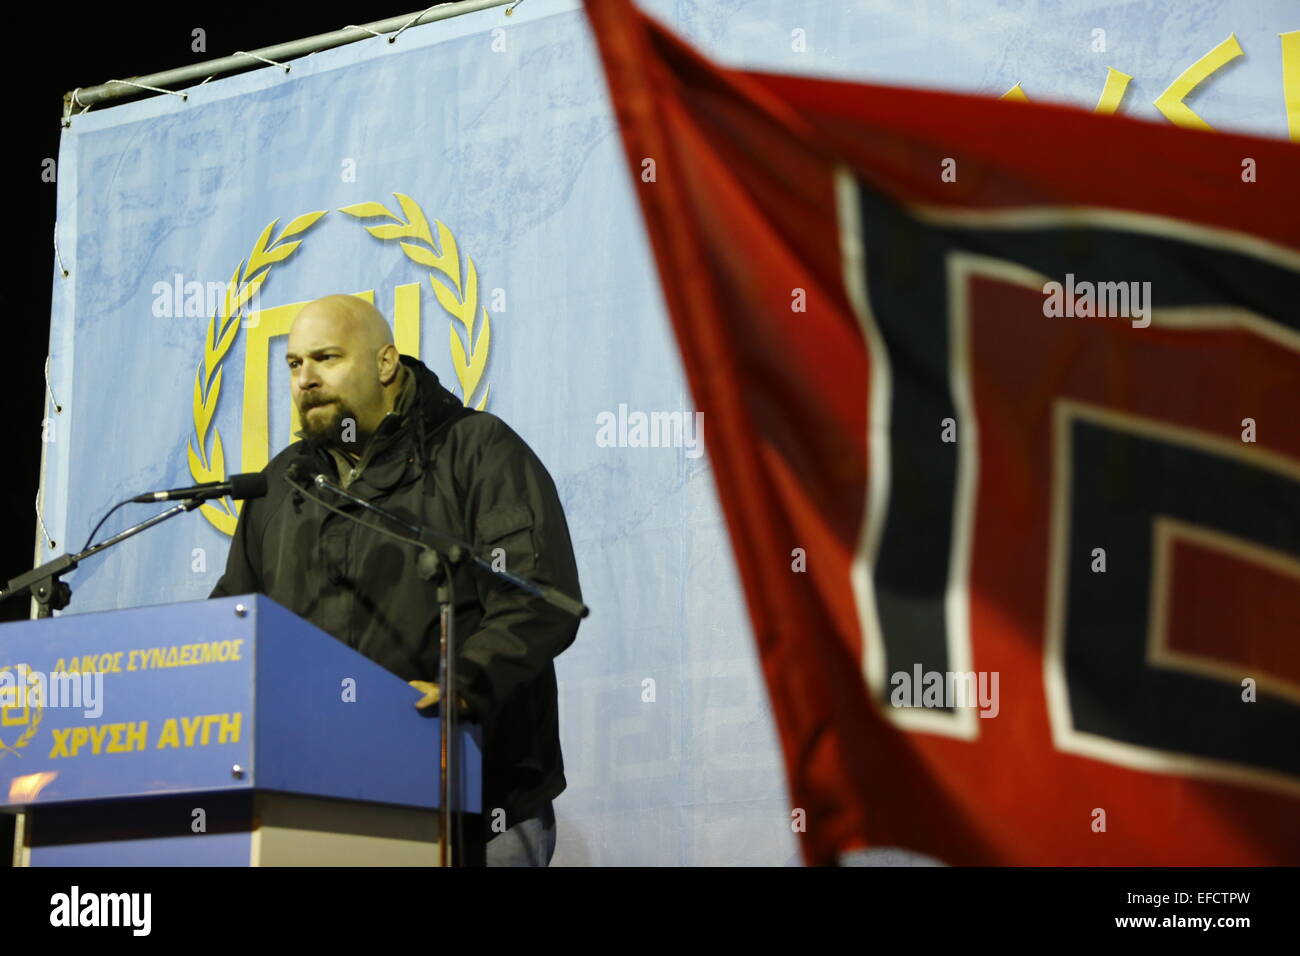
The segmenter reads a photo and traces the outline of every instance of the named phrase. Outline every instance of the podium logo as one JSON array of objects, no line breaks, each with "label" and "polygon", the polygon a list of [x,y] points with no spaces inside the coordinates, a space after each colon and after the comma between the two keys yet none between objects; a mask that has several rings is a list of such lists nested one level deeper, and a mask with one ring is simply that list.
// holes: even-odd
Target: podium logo
[{"label": "podium logo", "polygon": [[10,753],[22,757],[18,750],[28,745],[38,730],[43,714],[44,688],[38,679],[41,675],[28,669],[26,664],[0,666],[0,760]]},{"label": "podium logo", "polygon": [[22,757],[18,751],[29,743],[36,734],[46,707],[82,709],[84,718],[99,718],[103,712],[103,690],[104,676],[102,672],[69,673],[61,672],[48,674],[30,669],[26,664],[0,666],[0,759],[9,753]]},{"label": "podium logo", "polygon": [[[270,460],[269,414],[271,378],[269,357],[272,340],[287,336],[293,321],[307,301],[259,308],[263,285],[280,272],[327,210],[308,212],[293,219],[272,239],[278,218],[267,225],[229,280],[207,327],[202,360],[197,367],[192,402],[194,432],[187,449],[189,470],[196,483],[223,481],[227,477],[226,450],[213,418],[223,389],[223,368],[232,347],[243,331],[244,347],[239,470],[260,472]],[[449,319],[449,346],[451,363],[465,406],[485,410],[491,387],[485,376],[491,342],[491,322],[485,298],[498,313],[506,308],[504,290],[493,289],[480,296],[477,269],[471,256],[461,257],[453,231],[436,219],[431,226],[420,205],[404,194],[394,193],[401,211],[393,213],[380,202],[363,202],[337,210],[355,220],[380,220],[362,228],[383,245],[399,248],[409,261],[425,269],[436,299]],[[422,281],[395,287],[392,320],[395,345],[400,354],[421,356],[420,315]],[[226,497],[204,503],[199,510],[216,529],[233,536],[240,506]],[[290,435],[302,429],[296,406],[290,401]],[[374,289],[355,294],[374,305]]]},{"label": "podium logo", "polygon": [[57,927],[132,927],[134,936],[148,936],[151,930],[151,893],[81,893],[78,886],[73,885],[69,893],[56,893],[51,898],[50,925]]}]

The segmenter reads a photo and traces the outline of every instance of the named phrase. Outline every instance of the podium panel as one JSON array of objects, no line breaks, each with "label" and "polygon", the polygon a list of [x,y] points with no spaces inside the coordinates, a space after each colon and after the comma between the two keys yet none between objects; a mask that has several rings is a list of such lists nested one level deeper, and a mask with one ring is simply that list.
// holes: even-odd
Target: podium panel
[{"label": "podium panel", "polygon": [[[440,722],[414,710],[420,694],[401,679],[260,594],[0,625],[0,811],[21,813],[15,841],[15,863],[25,865],[427,865],[438,860],[438,779]],[[481,728],[461,724],[454,757],[462,769],[453,800],[469,844],[481,831]]]}]

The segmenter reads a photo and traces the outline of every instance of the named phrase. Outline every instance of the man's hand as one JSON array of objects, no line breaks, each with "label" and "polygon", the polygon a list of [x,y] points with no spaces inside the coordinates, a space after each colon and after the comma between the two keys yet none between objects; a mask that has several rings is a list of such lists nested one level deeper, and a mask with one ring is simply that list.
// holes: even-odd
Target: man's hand
[{"label": "man's hand", "polygon": [[[423,697],[415,703],[416,708],[421,710],[432,707],[437,704],[440,699],[440,688],[437,683],[417,680],[407,681],[414,688],[424,693]],[[460,713],[465,714],[469,708],[463,696],[459,698]]]}]

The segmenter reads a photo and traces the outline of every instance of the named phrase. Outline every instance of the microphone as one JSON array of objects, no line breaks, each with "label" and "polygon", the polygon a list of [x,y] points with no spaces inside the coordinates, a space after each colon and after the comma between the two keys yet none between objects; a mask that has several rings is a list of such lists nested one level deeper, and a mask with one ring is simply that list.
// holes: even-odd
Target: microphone
[{"label": "microphone", "polygon": [[319,472],[313,459],[306,455],[301,455],[291,463],[287,471],[287,476],[293,484],[304,483],[313,483]]},{"label": "microphone", "polygon": [[267,494],[267,479],[263,473],[243,473],[230,476],[226,481],[205,483],[193,486],[143,494],[130,499],[133,502],[147,503],[172,500],[201,500],[229,496],[235,499],[260,498]]},{"label": "microphone", "polygon": [[[552,586],[538,584],[530,580],[496,568],[477,553],[472,546],[453,537],[433,529],[411,524],[398,516],[331,483],[319,470],[309,456],[300,456],[288,468],[284,478],[301,493],[299,482],[315,485],[318,489],[327,490],[406,529],[421,539],[432,537],[439,540],[449,562],[457,566],[467,555],[471,562],[493,577],[507,582],[578,618],[586,618],[591,611],[588,607]],[[363,521],[356,515],[340,510],[342,516],[371,530],[424,548],[419,559],[422,572],[427,568],[431,571],[436,561],[432,547],[424,541],[404,538],[387,529]]]}]

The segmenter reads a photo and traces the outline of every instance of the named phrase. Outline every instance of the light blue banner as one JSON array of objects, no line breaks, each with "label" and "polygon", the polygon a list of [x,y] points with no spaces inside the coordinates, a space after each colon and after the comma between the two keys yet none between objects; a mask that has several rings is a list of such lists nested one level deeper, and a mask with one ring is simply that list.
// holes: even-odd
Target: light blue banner
[{"label": "light blue banner", "polygon": [[[368,292],[427,365],[462,395],[452,334],[472,361],[479,346],[489,353],[470,396],[519,431],[551,470],[568,516],[590,616],[557,666],[568,791],[557,801],[557,865],[786,864],[799,861],[780,753],[709,465],[694,427],[667,430],[668,440],[637,442],[636,416],[679,413],[684,425],[695,420],[595,49],[580,8],[571,0],[528,0],[507,19],[500,7],[409,30],[394,44],[377,38],[189,90],[74,117],[59,156],[58,246],[64,274],[55,271],[49,381],[63,413],[48,409],[41,509],[48,534],[37,559],[77,550],[108,507],[138,493],[256,469],[291,441],[289,385],[283,366],[283,308],[334,292]],[[1234,35],[1244,52],[1210,74],[1186,103],[1214,127],[1286,136],[1280,33],[1300,27],[1290,3],[1178,4],[1165,11],[1099,2],[792,2],[648,0],[642,5],[711,54],[735,66],[999,94],[1019,83],[1028,97],[1094,106],[1112,68],[1132,76],[1118,112],[1158,119],[1153,102],[1179,75]],[[202,599],[223,570],[233,515],[187,513],[90,560],[69,576],[73,613]],[[443,223],[459,253],[438,265],[415,260],[376,225],[417,227],[422,215],[436,238]],[[225,317],[224,286],[237,272],[264,281],[244,321]],[[130,504],[99,530],[102,539],[161,508]],[[455,313],[468,308],[471,258],[477,295],[472,333]]]}]

